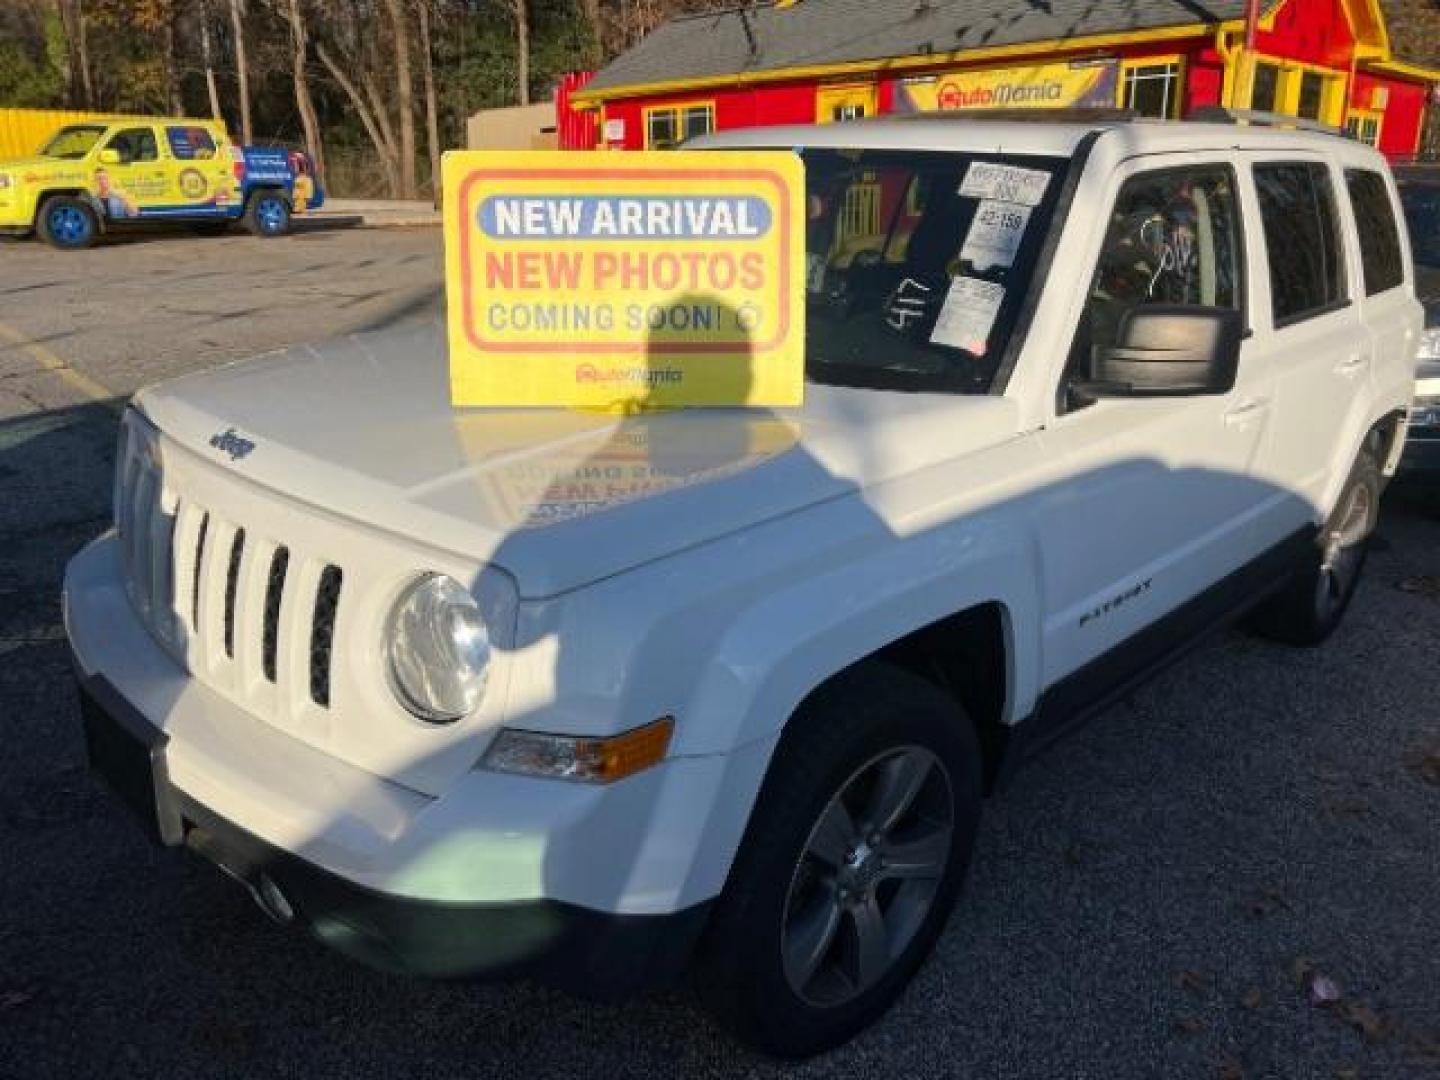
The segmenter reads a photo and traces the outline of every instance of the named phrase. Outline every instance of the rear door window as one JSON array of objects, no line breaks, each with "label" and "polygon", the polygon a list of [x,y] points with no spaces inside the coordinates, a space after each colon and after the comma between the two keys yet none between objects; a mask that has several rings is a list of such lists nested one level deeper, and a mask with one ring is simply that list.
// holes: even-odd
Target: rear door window
[{"label": "rear door window", "polygon": [[1374,170],[1348,169],[1345,174],[1348,191],[1357,224],[1366,294],[1372,296],[1403,284],[1405,276],[1401,243],[1388,187],[1383,176]]},{"label": "rear door window", "polygon": [[114,150],[120,155],[120,164],[127,164],[157,161],[159,156],[154,130],[148,127],[125,129],[117,132],[107,144],[107,148]]},{"label": "rear door window", "polygon": [[1329,167],[1307,161],[1255,165],[1254,171],[1266,241],[1274,326],[1282,327],[1320,315],[1343,305],[1347,298],[1343,240]]},{"label": "rear door window", "polygon": [[168,126],[165,131],[172,156],[177,160],[207,160],[214,157],[216,150],[215,143],[210,133],[204,127],[188,126]]}]

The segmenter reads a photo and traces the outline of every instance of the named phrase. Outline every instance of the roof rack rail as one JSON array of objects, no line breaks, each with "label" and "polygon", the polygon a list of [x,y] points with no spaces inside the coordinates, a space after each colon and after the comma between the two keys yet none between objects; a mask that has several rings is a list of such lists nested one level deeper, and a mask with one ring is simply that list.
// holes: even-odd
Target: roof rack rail
[{"label": "roof rack rail", "polygon": [[1280,113],[1256,110],[1211,106],[1197,110],[1191,114],[1190,119],[1197,122],[1240,124],[1258,126],[1284,128],[1338,136],[1344,133],[1337,127],[1306,118]]},{"label": "roof rack rail", "polygon": [[1079,123],[1084,124],[1127,122],[1142,119],[1140,114],[1131,109],[1110,107],[1030,108],[1017,108],[931,110],[912,113],[879,115],[872,119],[912,121],[976,121],[1001,122]]}]

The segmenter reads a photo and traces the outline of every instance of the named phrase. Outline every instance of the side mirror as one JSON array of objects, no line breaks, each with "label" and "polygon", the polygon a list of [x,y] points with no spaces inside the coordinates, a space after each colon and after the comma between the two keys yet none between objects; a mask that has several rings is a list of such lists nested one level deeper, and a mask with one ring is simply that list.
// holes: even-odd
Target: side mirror
[{"label": "side mirror", "polygon": [[100,151],[98,157],[99,163],[107,165],[118,165],[122,163],[121,155],[119,151],[115,149],[107,148]]},{"label": "side mirror", "polygon": [[1090,380],[1075,388],[1090,398],[1122,397],[1222,395],[1235,386],[1244,327],[1241,313],[1233,309],[1176,305],[1144,305],[1128,310],[1121,320],[1117,344],[1101,351],[1094,361]]}]

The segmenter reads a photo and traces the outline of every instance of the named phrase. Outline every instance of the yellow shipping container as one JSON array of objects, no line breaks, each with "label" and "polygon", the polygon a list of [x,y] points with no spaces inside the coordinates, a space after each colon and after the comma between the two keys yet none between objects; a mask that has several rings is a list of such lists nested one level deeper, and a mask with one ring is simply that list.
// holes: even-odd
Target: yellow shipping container
[{"label": "yellow shipping container", "polygon": [[39,149],[54,132],[65,125],[119,119],[151,120],[156,118],[121,114],[60,110],[0,109],[0,161],[34,156]]}]

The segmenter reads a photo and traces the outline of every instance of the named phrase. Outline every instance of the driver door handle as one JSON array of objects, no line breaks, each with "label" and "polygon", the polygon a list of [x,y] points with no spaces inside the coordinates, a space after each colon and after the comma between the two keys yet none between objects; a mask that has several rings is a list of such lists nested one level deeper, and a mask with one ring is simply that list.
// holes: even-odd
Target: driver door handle
[{"label": "driver door handle", "polygon": [[1270,408],[1270,402],[1269,398],[1251,398],[1243,401],[1225,413],[1224,420],[1227,426],[1240,426],[1260,417]]},{"label": "driver door handle", "polygon": [[1368,365],[1369,359],[1368,354],[1353,354],[1336,365],[1334,369],[1337,374],[1346,375],[1355,373],[1363,369]]}]

